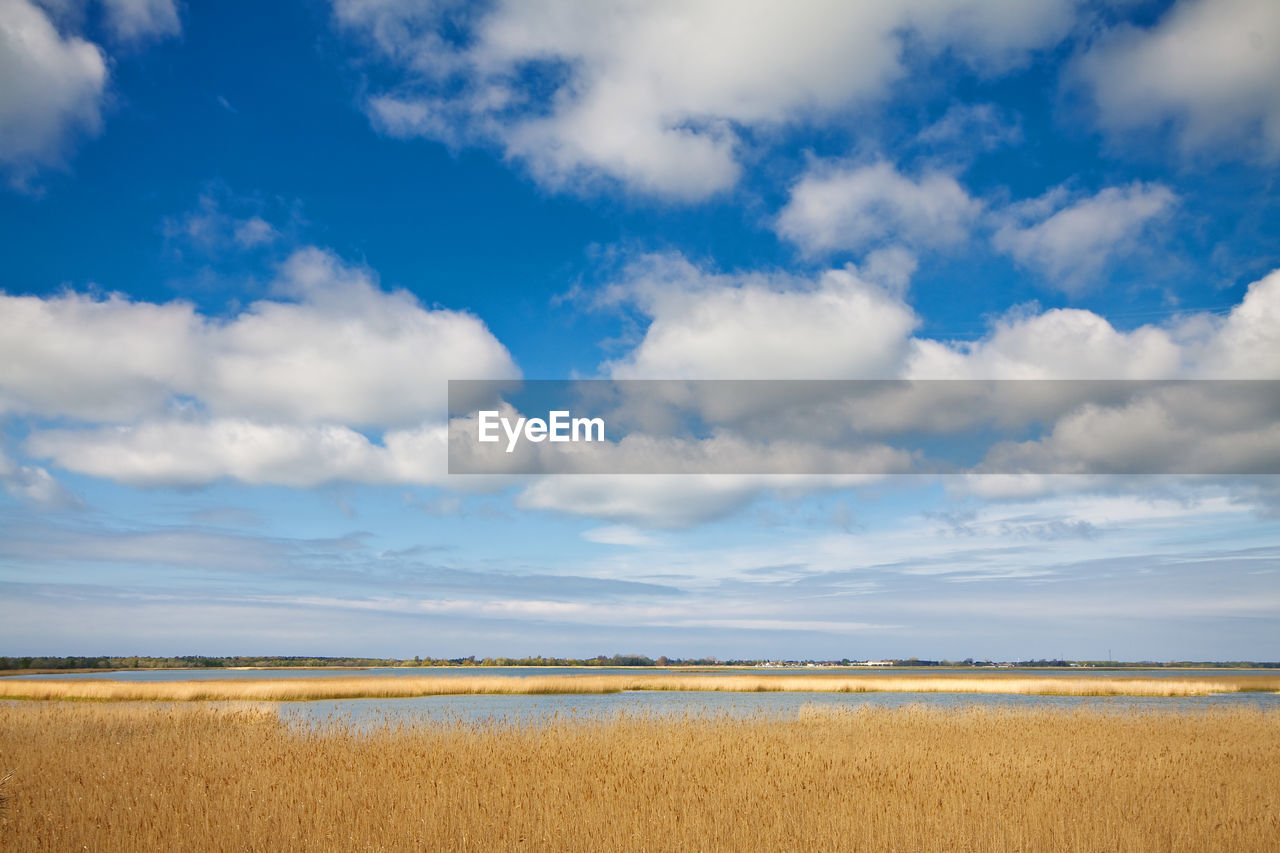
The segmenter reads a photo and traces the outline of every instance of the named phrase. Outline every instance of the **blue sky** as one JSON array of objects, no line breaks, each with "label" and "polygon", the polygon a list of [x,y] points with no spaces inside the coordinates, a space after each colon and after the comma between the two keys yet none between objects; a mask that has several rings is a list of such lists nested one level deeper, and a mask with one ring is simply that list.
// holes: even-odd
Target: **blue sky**
[{"label": "blue sky", "polygon": [[[875,657],[1280,658],[1280,534],[1275,477],[778,478],[739,476],[449,478],[441,439],[448,378],[1280,378],[1280,96],[1280,8],[1267,0],[1124,2],[925,0],[883,3],[437,3],[372,0],[256,4],[125,0],[0,0],[0,589],[0,653],[20,654],[707,655],[726,657]],[[1133,420],[1096,439],[1158,443],[1152,425]],[[1270,433],[1249,450],[1274,461]]]}]

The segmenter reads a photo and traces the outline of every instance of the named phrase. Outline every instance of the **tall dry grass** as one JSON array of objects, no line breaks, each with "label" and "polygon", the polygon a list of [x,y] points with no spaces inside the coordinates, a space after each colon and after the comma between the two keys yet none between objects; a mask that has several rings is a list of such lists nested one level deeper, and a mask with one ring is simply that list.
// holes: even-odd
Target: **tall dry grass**
[{"label": "tall dry grass", "polygon": [[1251,690],[1280,691],[1280,678],[1259,676],[1164,678],[954,676],[772,675],[721,674],[717,675],[639,674],[635,675],[579,675],[515,677],[494,676],[458,677],[382,677],[378,676],[146,682],[87,679],[0,679],[0,698],[108,700],[161,700],[280,701],[358,698],[384,698],[468,694],[586,694],[644,690],[734,692],[951,692],[1099,696],[1122,695],[1149,696],[1190,696]]},{"label": "tall dry grass", "polygon": [[671,718],[563,719],[523,727],[447,724],[304,728],[281,723],[273,710],[185,704],[0,703],[0,767],[13,768],[10,809],[0,826],[0,848],[18,850],[410,850],[1020,850],[1274,850],[1280,827],[1280,714],[1253,710],[1192,714],[1008,709],[808,711],[797,719]]}]

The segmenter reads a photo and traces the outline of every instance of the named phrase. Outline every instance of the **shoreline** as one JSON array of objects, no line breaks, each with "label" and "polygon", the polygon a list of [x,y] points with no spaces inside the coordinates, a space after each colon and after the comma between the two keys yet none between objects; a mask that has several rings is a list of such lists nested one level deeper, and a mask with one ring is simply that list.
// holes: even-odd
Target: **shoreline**
[{"label": "shoreline", "polygon": [[1192,676],[1184,678],[1105,678],[1034,676],[993,672],[980,675],[845,675],[839,674],[783,675],[649,673],[633,675],[579,675],[420,677],[391,678],[372,676],[227,680],[131,681],[104,679],[0,679],[0,699],[75,701],[305,701],[336,699],[387,698],[479,694],[567,695],[654,691],[709,692],[955,693],[1084,696],[1196,696],[1253,692],[1266,693],[1280,692],[1280,676]]},{"label": "shoreline", "polygon": [[1023,676],[1029,673],[1073,674],[1086,677],[1090,673],[1132,672],[1139,673],[1182,673],[1223,672],[1280,677],[1280,668],[1241,666],[1128,666],[1006,667],[1002,666],[980,667],[917,666],[871,667],[856,665],[785,666],[737,665],[707,666],[645,666],[631,667],[608,665],[595,666],[530,664],[526,665],[407,665],[391,666],[369,665],[165,667],[58,668],[0,669],[0,680],[33,675],[67,675],[108,674],[124,672],[185,672],[272,671],[284,674],[292,672],[393,670],[416,671],[472,670],[478,673],[494,670],[547,669],[580,671],[585,675],[597,670],[628,669],[640,674],[655,673],[684,673],[691,674],[744,673],[789,675],[803,671],[805,675],[865,675],[871,677],[889,675],[951,675],[964,674],[980,677],[991,675]]}]

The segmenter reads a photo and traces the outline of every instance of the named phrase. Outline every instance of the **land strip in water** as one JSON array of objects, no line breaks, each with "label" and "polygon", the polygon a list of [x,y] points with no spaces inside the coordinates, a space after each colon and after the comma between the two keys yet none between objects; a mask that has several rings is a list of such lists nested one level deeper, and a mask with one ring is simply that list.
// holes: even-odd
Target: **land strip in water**
[{"label": "land strip in water", "polygon": [[1280,676],[1104,677],[1043,677],[993,672],[979,675],[865,675],[838,673],[806,675],[700,674],[577,675],[528,676],[388,677],[371,676],[229,680],[135,681],[100,679],[0,679],[0,698],[38,700],[165,701],[297,701],[368,698],[402,698],[441,695],[490,694],[599,694],[632,691],[795,692],[868,693],[872,692],[1021,694],[1026,695],[1183,697],[1246,692],[1280,692]]}]

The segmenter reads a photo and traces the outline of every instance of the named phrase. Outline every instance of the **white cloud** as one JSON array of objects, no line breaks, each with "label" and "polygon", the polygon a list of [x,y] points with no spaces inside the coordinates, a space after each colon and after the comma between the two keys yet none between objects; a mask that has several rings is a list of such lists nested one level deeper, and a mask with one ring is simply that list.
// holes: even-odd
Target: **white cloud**
[{"label": "white cloud", "polygon": [[949,342],[927,339],[916,339],[908,373],[914,379],[1145,379],[1177,377],[1182,371],[1183,354],[1170,330],[1149,325],[1127,332],[1115,329],[1106,319],[1089,311],[1074,309],[1053,309],[1040,313],[1014,311],[997,321],[986,335],[974,342]]},{"label": "white cloud", "polygon": [[[24,0],[0,0],[0,135],[0,164],[16,187],[26,188],[40,168],[61,166],[76,140],[100,132],[109,75],[108,58],[102,49],[73,32],[83,24],[83,4]],[[181,26],[174,0],[103,0],[103,22],[118,43],[135,43],[180,33]]]},{"label": "white cloud", "polygon": [[1072,200],[1061,186],[1039,198],[1011,206],[1002,216],[1005,221],[994,234],[993,243],[997,249],[1010,255],[1020,263],[1039,271],[1068,292],[1079,292],[1094,284],[1093,278],[1113,259],[1133,251],[1139,239],[1172,210],[1177,203],[1175,194],[1163,185],[1136,182],[1125,187],[1107,187],[1091,197]]},{"label": "white cloud", "polygon": [[182,486],[203,485],[226,477],[250,483],[270,482],[299,487],[311,486],[342,475],[357,478],[369,472],[374,455],[367,439],[346,427],[307,427],[259,424],[240,420],[219,419],[211,422],[147,422],[137,425],[80,430],[59,429],[38,431],[26,442],[29,453],[53,460],[61,467],[90,475],[143,486]]},{"label": "white cloud", "polygon": [[1193,384],[1157,388],[1121,406],[1083,405],[1056,422],[1049,434],[1038,440],[995,446],[983,463],[988,470],[1006,471],[1029,470],[1067,473],[1132,472],[1250,474],[1274,469],[1280,457],[1280,428],[1273,405],[1256,399],[1250,389],[1243,393],[1229,386]]},{"label": "white cloud", "polygon": [[1173,123],[1186,150],[1204,150],[1213,145],[1213,154],[1228,156],[1280,155],[1280,38],[1280,5],[1271,0],[1181,0],[1150,28],[1140,29],[1125,25],[1107,34],[1079,60],[1076,71],[1092,92],[1102,126],[1118,131]]},{"label": "white cloud", "polygon": [[[1050,379],[1280,378],[1280,270],[1252,285],[1243,301],[1225,317],[1195,313],[1173,317],[1166,323],[1121,331],[1093,312],[1071,309],[1017,310],[1002,318],[978,341],[952,342],[910,336],[915,323],[912,310],[889,291],[861,279],[856,269],[831,271],[815,280],[755,274],[727,275],[702,270],[677,255],[650,256],[628,268],[616,285],[604,291],[602,303],[634,305],[650,323],[630,353],[602,367],[615,378],[821,378]],[[523,508],[563,511],[621,523],[661,527],[689,526],[735,512],[772,489],[788,486],[803,493],[855,485],[853,478],[750,476],[568,476],[542,477],[517,498]],[[1035,477],[1032,484],[1019,480],[1011,485],[1036,495],[1065,488],[1055,477]],[[1264,436],[1249,452],[1267,453],[1271,439]],[[714,407],[718,401],[707,399],[698,404]]]},{"label": "white cloud", "polygon": [[186,393],[195,386],[206,325],[189,304],[178,302],[159,304],[136,302],[115,294],[101,300],[74,292],[47,297],[0,295],[0,412],[72,417],[93,420],[127,420],[162,409],[174,393]]},{"label": "white cloud", "polygon": [[101,122],[101,101],[108,74],[105,58],[99,47],[75,36],[61,36],[44,10],[26,0],[0,0],[0,89],[0,163],[7,166],[18,183],[27,180],[37,167],[59,164],[75,136],[97,133]]},{"label": "white cloud", "polygon": [[1191,313],[1175,316],[1163,325],[1144,325],[1128,331],[1118,330],[1102,316],[1079,309],[1053,309],[1042,312],[1015,310],[997,321],[986,335],[973,342],[950,342],[921,338],[913,339],[906,376],[922,379],[1280,379],[1280,269],[1250,285],[1243,300],[1224,317],[1206,313]]},{"label": "white cloud", "polygon": [[381,484],[432,484],[442,481],[446,472],[444,428],[388,432],[380,446],[348,426],[264,423],[232,418],[191,421],[169,420],[145,421],[135,425],[98,427],[90,429],[49,429],[35,431],[25,445],[32,455],[50,459],[64,469],[139,486],[199,487],[226,478],[252,484],[273,484],[304,488],[335,481]]},{"label": "white cloud", "polygon": [[1186,354],[1187,372],[1199,378],[1280,378],[1280,311],[1280,269],[1250,285],[1244,299],[1223,318],[1208,315],[1192,316],[1184,319],[1176,329],[1176,335]]},{"label": "white cloud", "polygon": [[[305,487],[331,481],[435,484],[446,475],[445,404],[447,378],[513,377],[519,373],[506,350],[474,315],[440,308],[426,309],[409,292],[381,290],[371,270],[345,265],[331,254],[313,248],[296,251],[280,268],[273,286],[280,298],[258,301],[226,320],[203,317],[187,303],[149,304],[112,296],[102,300],[68,292],[51,298],[0,296],[0,411],[53,418],[72,417],[98,426],[33,429],[26,449],[66,469],[137,485],[193,486],[224,479]],[[355,428],[386,429],[379,444]]]},{"label": "white cloud", "polygon": [[178,11],[173,0],[103,0],[106,23],[115,38],[123,42],[139,42],[151,39],[178,35],[182,31]]},{"label": "white cloud", "polygon": [[942,246],[960,243],[968,234],[969,227],[982,208],[952,176],[939,172],[927,172],[915,180],[900,173],[889,163],[883,161],[863,166],[826,163],[816,165],[791,188],[790,199],[778,216],[775,228],[780,235],[810,253],[837,250],[860,250],[885,240],[917,246]]},{"label": "white cloud", "polygon": [[780,274],[715,272],[693,264],[678,254],[649,255],[626,267],[618,282],[602,291],[600,304],[633,306],[648,324],[630,352],[601,366],[610,377],[667,379],[876,378],[1036,379],[1275,378],[1280,356],[1280,270],[1253,284],[1240,304],[1224,317],[1195,313],[1176,315],[1164,324],[1120,330],[1099,314],[1079,309],[1017,309],[996,320],[986,334],[974,341],[949,341],[911,335],[917,323],[913,309],[891,288],[869,279],[869,266],[830,270],[811,279]]},{"label": "white cloud", "polygon": [[[746,389],[731,382],[708,388],[678,381],[663,383],[639,383],[639,387],[611,386],[616,396],[592,410],[620,432],[604,442],[555,444],[522,442],[510,452],[499,444],[477,444],[475,418],[450,419],[451,448],[450,459],[456,473],[517,474],[760,474],[764,475],[823,474],[832,471],[855,471],[866,476],[847,479],[846,484],[912,469],[913,456],[862,435],[840,446],[824,445],[820,439],[846,434],[844,429],[810,428],[801,420],[776,412],[787,403],[821,405],[822,395],[791,388],[789,383],[750,384]],[[687,435],[678,426],[692,410],[700,413],[717,428],[708,436]],[[508,406],[503,416],[510,418],[516,413]]]},{"label": "white cloud", "polygon": [[677,254],[646,257],[628,268],[623,280],[606,292],[604,299],[634,305],[649,321],[643,338],[629,354],[605,366],[613,378],[868,378],[892,375],[907,351],[908,338],[917,321],[913,311],[891,289],[867,280],[854,267],[826,271],[814,281],[781,274],[718,274],[699,269]]},{"label": "white cloud", "polygon": [[202,396],[215,411],[284,420],[336,422],[377,425],[407,425],[442,411],[446,378],[502,378],[519,374],[505,349],[489,332],[482,321],[470,314],[444,309],[424,309],[411,293],[382,291],[370,270],[346,266],[332,255],[314,248],[296,252],[281,268],[276,290],[298,301],[261,301],[216,331]]},{"label": "white cloud", "polygon": [[[32,429],[25,450],[68,470],[140,485],[202,485],[222,478],[305,487],[332,481],[461,485],[445,475],[444,379],[463,375],[518,376],[507,352],[471,315],[420,306],[410,294],[380,290],[372,273],[314,248],[298,252],[279,269],[273,297],[216,322],[183,303],[153,304],[66,294],[45,299],[1,296],[0,399],[8,412],[86,420],[86,426]],[[1280,354],[1280,271],[1252,285],[1241,304],[1225,317],[1194,314],[1124,332],[1086,310],[1013,311],[976,342],[950,342],[912,337],[916,317],[893,286],[882,286],[854,266],[805,279],[781,274],[721,273],[699,268],[676,254],[642,257],[598,297],[600,304],[634,308],[648,324],[632,351],[602,368],[617,378],[1051,378],[1274,377]],[[763,494],[791,495],[858,485],[873,477],[742,475],[544,476],[527,483],[516,499],[518,507],[581,514],[617,524],[657,527],[687,527],[737,511]],[[755,409],[740,414],[764,431],[742,436],[723,435],[681,453],[770,455],[770,441],[791,433]],[[629,446],[616,449],[620,458],[649,450]],[[1265,435],[1245,453],[1268,447]]]},{"label": "white cloud", "polygon": [[[949,52],[983,73],[993,73],[1021,60],[1030,50],[1055,44],[1071,27],[1074,5],[1066,0],[1029,4],[1015,0],[909,0],[901,3],[812,1],[783,5],[767,2],[601,2],[584,5],[573,0],[501,2],[483,12],[450,4],[429,5],[395,0],[335,0],[334,13],[339,26],[362,35],[375,52],[404,75],[400,87],[372,95],[367,106],[376,125],[392,135],[492,142],[525,163],[540,182],[553,187],[588,187],[603,178],[639,192],[679,200],[697,200],[734,186],[741,169],[742,128],[826,122],[858,105],[882,100],[907,73],[906,44],[927,57]],[[441,35],[447,25],[463,33],[462,44]]]},{"label": "white cloud", "polygon": [[71,292],[48,298],[0,295],[0,411],[121,422],[156,417],[175,407],[197,406],[216,416],[242,417],[269,423],[330,423],[373,426],[411,426],[443,413],[446,378],[514,376],[518,373],[508,353],[478,318],[464,312],[424,308],[406,291],[383,291],[371,270],[345,265],[330,254],[314,248],[299,250],[281,266],[274,287],[283,298],[257,301],[227,321],[202,317],[187,303],[155,304],[131,301],[117,294],[101,300]]},{"label": "white cloud", "polygon": [[79,500],[66,489],[42,467],[19,464],[0,451],[0,488],[19,500],[47,508],[59,508],[79,505]]}]

